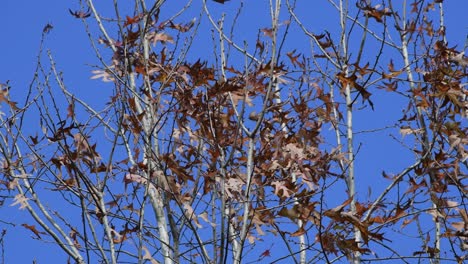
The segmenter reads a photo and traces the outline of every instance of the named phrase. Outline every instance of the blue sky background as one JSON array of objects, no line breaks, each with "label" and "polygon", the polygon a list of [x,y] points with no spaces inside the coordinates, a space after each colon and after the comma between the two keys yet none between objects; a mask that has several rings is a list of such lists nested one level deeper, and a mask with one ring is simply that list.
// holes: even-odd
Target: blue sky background
[{"label": "blue sky background", "polygon": [[[23,103],[36,66],[39,44],[44,26],[48,23],[54,26],[45,43],[45,49],[51,50],[59,68],[64,74],[65,81],[70,90],[97,107],[110,96],[110,85],[102,82],[90,79],[92,66],[99,64],[90,46],[88,38],[80,21],[69,14],[68,9],[77,10],[79,6],[77,1],[44,0],[40,1],[19,1],[5,0],[0,2],[0,22],[1,26],[0,51],[0,83],[5,83],[8,79],[12,89],[11,93],[14,100]],[[365,197],[368,188],[372,187],[373,197],[387,185],[376,185],[374,177],[381,179],[381,170],[396,173],[413,162],[414,158],[410,152],[404,152],[399,144],[388,141],[389,133],[399,136],[397,128],[371,134],[359,134],[356,138],[356,147],[362,143],[356,164],[357,176],[357,186],[360,186],[358,195]],[[56,247],[31,239],[24,239],[32,236],[29,231],[19,225],[23,223],[33,224],[26,212],[10,207],[8,201],[0,210],[1,219],[18,225],[14,227],[0,222],[0,229],[9,229],[5,238],[5,263],[30,263],[34,258],[40,263],[64,263],[64,254],[59,250],[50,250],[43,247]],[[401,111],[396,113],[394,109],[403,108],[394,105],[401,103],[397,97],[383,91],[373,90],[373,99],[376,106],[375,111],[367,111],[357,112],[355,119],[356,131],[382,127],[394,122],[401,117]],[[468,8],[468,0],[450,0],[445,3],[448,46],[463,47],[467,38],[468,26],[467,12]],[[247,0],[245,2],[246,16],[239,18],[236,32],[243,32],[243,35],[235,35],[236,40],[248,39],[253,48],[258,28],[269,27],[269,10],[265,10],[268,0]],[[314,24],[308,27],[319,33],[324,29],[331,31],[337,26],[336,14],[332,9],[316,4],[321,1],[304,1],[299,1],[298,13],[305,21],[307,17],[313,17]],[[204,21],[188,59],[193,61],[212,52],[206,47],[211,47],[211,33],[203,30],[207,23],[207,19],[203,17]],[[238,5],[237,0],[232,0],[224,5],[210,3],[210,9],[217,18],[222,11],[228,13],[228,18],[234,14]],[[97,9],[112,15],[111,0],[97,2]],[[288,43],[289,47],[308,48],[308,43],[302,38],[296,41],[293,36]],[[202,1],[194,1],[193,17],[197,16],[197,5]],[[39,125],[32,122],[26,126],[35,129]],[[286,12],[282,14],[286,20]]]}]

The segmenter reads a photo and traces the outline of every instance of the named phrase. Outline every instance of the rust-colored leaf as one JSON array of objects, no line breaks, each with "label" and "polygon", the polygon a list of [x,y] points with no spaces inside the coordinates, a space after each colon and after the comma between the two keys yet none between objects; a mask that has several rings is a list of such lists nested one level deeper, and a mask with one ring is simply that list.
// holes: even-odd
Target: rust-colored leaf
[{"label": "rust-colored leaf", "polygon": [[162,32],[158,32],[153,34],[148,34],[148,37],[154,46],[155,44],[156,46],[157,42],[161,42],[162,44],[169,43],[174,43],[174,41],[173,37],[166,33]]},{"label": "rust-colored leaf", "polygon": [[299,229],[291,234],[291,237],[297,237],[302,235],[306,233],[305,229],[304,229],[302,225]]},{"label": "rust-colored leaf", "polygon": [[273,38],[273,29],[271,28],[264,28],[260,30],[264,33],[264,35],[268,37]]},{"label": "rust-colored leaf", "polygon": [[287,53],[287,55],[291,62],[294,66],[297,66],[303,69],[304,67],[304,63],[301,62],[297,59],[299,58],[301,54],[294,55],[294,53],[297,51],[295,50],[292,51]]},{"label": "rust-colored leaf", "polygon": [[42,232],[37,230],[35,225],[29,225],[25,223],[23,223],[22,226],[34,233],[37,237],[39,239],[41,239],[41,236],[39,235],[44,235],[48,233]]},{"label": "rust-colored leaf", "polygon": [[294,192],[294,191],[288,188],[285,181],[275,181],[270,184],[275,187],[275,192],[274,190],[275,195],[279,196],[280,197],[290,197]]},{"label": "rust-colored leaf", "polygon": [[271,256],[270,250],[268,249],[263,252],[262,253],[260,256],[260,258],[269,257]]},{"label": "rust-colored leaf", "polygon": [[405,194],[410,193],[414,193],[419,189],[422,187],[427,187],[426,181],[423,179],[421,179],[420,183],[417,183],[412,177],[409,179],[410,187],[405,193]]},{"label": "rust-colored leaf", "polygon": [[349,198],[340,205],[332,209],[330,209],[324,212],[324,215],[329,217],[332,218],[341,218],[341,216],[340,215],[344,208],[351,203],[352,199],[353,198]]},{"label": "rust-colored leaf", "polygon": [[74,110],[74,103],[71,103],[67,108],[67,118],[71,118],[74,117],[75,113]]},{"label": "rust-colored leaf", "polygon": [[336,255],[338,251],[336,247],[336,243],[339,239],[333,234],[329,233],[324,233],[326,234],[320,234],[316,236],[316,241],[319,241],[325,252],[330,252]]},{"label": "rust-colored leaf", "polygon": [[[8,97],[9,92],[8,89],[9,88],[0,90],[0,103],[4,102],[6,103],[15,111],[19,110],[20,109],[16,106],[17,104],[18,103],[9,100],[9,95]],[[0,87],[4,85],[0,84]]]},{"label": "rust-colored leaf", "polygon": [[70,237],[72,238],[74,246],[79,249],[81,248],[80,242],[79,244],[77,237],[78,239],[78,233],[73,227],[72,230],[70,232]]},{"label": "rust-colored leaf", "polygon": [[342,72],[341,72],[336,75],[336,77],[340,82],[343,90],[346,86],[353,86],[357,79],[357,77],[356,75],[346,76],[346,74]]},{"label": "rust-colored leaf", "polygon": [[88,10],[86,12],[82,11],[73,11],[70,9],[69,8],[69,13],[76,18],[78,18],[82,19],[87,18],[91,16],[91,13],[88,7]]},{"label": "rust-colored leaf", "polygon": [[389,16],[393,14],[388,8],[378,9],[382,6],[378,5],[374,6],[376,7],[370,7],[372,6],[366,4],[365,2],[361,1],[361,5],[357,0],[356,5],[359,9],[360,9],[364,11],[364,15],[368,17],[374,18],[378,23],[384,23],[383,19],[385,16]]},{"label": "rust-colored leaf", "polygon": [[142,15],[138,15],[133,17],[126,16],[126,20],[123,26],[125,27],[129,25],[135,24],[139,22],[143,16]]},{"label": "rust-colored leaf", "polygon": [[297,219],[299,218],[300,214],[296,209],[296,207],[291,207],[293,208],[289,209],[285,207],[283,207],[278,213],[278,215],[289,218],[291,221],[296,222]]}]

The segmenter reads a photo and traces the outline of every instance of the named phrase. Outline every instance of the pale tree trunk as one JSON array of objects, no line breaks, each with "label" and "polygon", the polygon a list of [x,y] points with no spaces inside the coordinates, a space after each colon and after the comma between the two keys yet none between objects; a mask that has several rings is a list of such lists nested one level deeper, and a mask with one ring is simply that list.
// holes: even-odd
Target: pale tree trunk
[{"label": "pale tree trunk", "polygon": [[[403,13],[401,19],[395,15],[395,21],[401,29],[399,32],[400,34],[401,46],[399,47],[404,63],[404,68],[406,72],[410,89],[414,92],[418,88],[413,75],[415,71],[413,62],[410,56],[408,39],[408,35],[412,35],[409,30],[410,25],[407,24],[408,19],[407,14],[408,7],[405,0],[402,4]],[[421,136],[421,141],[424,159],[428,159],[432,160],[431,153],[433,147],[430,141],[429,129],[424,116],[424,109],[417,105],[417,101],[416,97],[413,97],[414,104],[416,105],[416,109],[418,124],[422,131]],[[435,224],[434,233],[435,244],[434,257],[430,261],[435,264],[440,264],[440,254],[441,224],[437,215],[434,218],[434,226]],[[429,179],[431,183],[436,181],[436,177],[432,171],[429,171]],[[439,210],[438,205],[432,199],[432,207],[436,213]],[[431,195],[438,195],[431,189]],[[443,17],[441,12],[441,22],[443,27]],[[393,0],[389,2],[392,4]],[[426,239],[422,237],[421,239]]]},{"label": "pale tree trunk", "polygon": [[[137,114],[146,113],[142,121],[143,125],[145,147],[144,156],[145,154],[144,162],[150,168],[157,169],[159,165],[154,163],[152,153],[158,154],[157,140],[153,141],[154,136],[153,131],[154,122],[157,118],[150,113],[158,113],[153,107],[150,98],[141,98],[136,88],[135,75],[129,71],[128,76],[130,81],[129,86],[130,90],[136,101]],[[173,253],[171,249],[171,244],[169,236],[168,223],[164,208],[164,198],[161,192],[156,188],[152,186],[148,186],[148,191],[145,193],[148,195],[156,217],[162,252],[164,264],[173,264]],[[92,0],[86,0],[91,9],[101,31],[114,51],[117,51],[113,45],[113,41],[109,36],[100,18],[100,15],[95,8]],[[146,67],[149,60],[149,44],[144,31],[141,37],[143,44],[143,55]],[[158,0],[152,7],[149,15],[151,15],[159,9],[166,0]],[[151,89],[148,79],[145,77],[145,88],[150,93]],[[146,30],[146,19],[143,19],[142,30]],[[139,1],[143,9],[146,11],[145,1]],[[152,176],[147,173],[146,178],[148,179]],[[126,62],[130,66],[129,57]],[[139,250],[141,259],[141,245]],[[128,156],[132,162],[131,155]],[[134,160],[131,164],[135,165]]]},{"label": "pale tree trunk", "polygon": [[[356,215],[356,209],[355,172],[354,168],[355,162],[354,150],[353,135],[354,132],[353,127],[353,100],[351,92],[352,87],[348,84],[346,84],[345,88],[346,108],[346,131],[347,153],[348,164],[347,169],[347,179],[348,195],[351,200],[350,207],[352,215]],[[340,0],[339,6],[340,16],[341,35],[340,39],[341,51],[342,52],[341,57],[344,58],[342,71],[347,78],[349,74],[349,68],[347,64],[348,52],[348,44],[347,39],[348,39],[346,22],[347,20],[349,4],[347,0]],[[357,245],[360,246],[362,241],[360,230],[356,227],[354,227],[354,235]],[[359,251],[354,251],[353,256],[353,263],[357,264],[361,263],[361,255]]]},{"label": "pale tree trunk", "polygon": [[[159,232],[163,258],[165,264],[173,264],[173,256],[169,234],[168,223],[164,208],[164,197],[160,191],[157,188],[150,186],[148,192],[149,198],[155,214]],[[157,147],[153,141],[154,136],[153,132],[154,120],[158,119],[150,115],[145,115],[143,121],[145,149],[145,157],[144,161],[148,166],[149,169],[160,169],[153,159],[153,153],[156,153],[156,157],[158,156]],[[158,113],[152,106],[151,100],[145,97],[145,101],[136,103],[139,114],[144,113]],[[135,96],[135,98],[139,98],[137,93],[134,79],[134,75],[130,72],[131,89]],[[148,52],[149,46],[148,42],[144,39],[145,56],[148,56]],[[146,176],[149,180],[151,176],[148,171]],[[142,107],[144,104],[146,108]],[[151,89],[147,89],[149,92]],[[170,208],[166,209],[170,211]]]},{"label": "pale tree trunk", "polygon": [[[228,249],[230,242],[232,245],[233,259],[238,258],[242,251],[240,245],[239,238],[231,218],[231,210],[233,210],[231,203],[227,203],[226,186],[226,178],[228,175],[224,167],[227,162],[227,157],[224,156],[225,150],[218,146],[221,155],[220,159],[221,163],[220,184],[221,212],[221,233],[220,254],[219,263],[224,263],[228,256]],[[225,83],[227,79],[225,69],[227,68],[225,44],[226,39],[224,36],[224,13],[219,21],[218,36],[219,36],[220,50],[219,54],[221,63],[220,66],[220,74],[221,72],[220,81]],[[215,129],[213,124],[211,124],[211,129],[214,139],[216,136],[214,133]],[[204,4],[205,9],[207,11],[206,2]],[[241,122],[239,118],[239,122]]]}]

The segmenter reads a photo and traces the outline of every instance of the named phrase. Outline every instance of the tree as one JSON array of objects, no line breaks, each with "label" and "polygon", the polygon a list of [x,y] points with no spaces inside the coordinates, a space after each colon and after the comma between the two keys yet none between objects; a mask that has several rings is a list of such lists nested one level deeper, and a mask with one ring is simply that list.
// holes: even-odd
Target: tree
[{"label": "tree", "polygon": [[[2,201],[28,212],[30,218],[19,224],[31,232],[38,241],[52,242],[75,263],[194,263],[246,263],[255,261],[309,263],[361,262],[397,260],[409,263],[415,259],[437,263],[448,261],[462,263],[466,258],[468,217],[466,208],[467,136],[467,60],[462,48],[454,47],[446,35],[443,1],[414,1],[410,4],[393,1],[324,1],[317,5],[336,17],[337,25],[324,28],[308,26],[316,21],[304,13],[304,1],[272,0],[264,4],[265,15],[250,7],[248,2],[209,1],[178,3],[167,1],[135,1],[134,6],[114,1],[112,17],[104,16],[91,0],[85,0],[69,14],[83,23],[98,63],[91,78],[103,81],[110,94],[107,102],[86,102],[67,87],[68,74],[61,73],[51,52],[40,51],[35,78],[22,105],[13,99],[17,88],[3,83],[0,99],[2,106],[1,124]],[[382,147],[394,144],[403,155],[402,168],[378,172],[366,170],[366,163],[384,163],[388,157]],[[359,154],[371,137],[383,137],[374,160]],[[376,124],[367,130],[355,123],[364,117]],[[48,23],[43,30],[43,41],[54,28]],[[364,174],[372,174],[372,184],[362,181]],[[6,228],[0,240],[7,241],[8,232]],[[37,131],[26,124],[40,125]],[[256,14],[258,21],[248,20]],[[391,97],[396,103],[384,102]]]}]

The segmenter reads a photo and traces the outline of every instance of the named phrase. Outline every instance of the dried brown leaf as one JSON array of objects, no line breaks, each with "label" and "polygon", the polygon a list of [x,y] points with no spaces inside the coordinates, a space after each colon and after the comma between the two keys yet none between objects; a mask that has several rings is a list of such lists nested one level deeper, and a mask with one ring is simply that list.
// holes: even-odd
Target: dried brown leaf
[{"label": "dried brown leaf", "polygon": [[94,75],[90,78],[93,79],[97,79],[101,78],[103,82],[111,82],[115,81],[115,79],[108,71],[104,70],[93,70],[92,72]]},{"label": "dried brown leaf", "polygon": [[466,224],[463,222],[452,222],[451,224],[456,230],[461,232],[462,231],[465,229]]},{"label": "dried brown leaf", "polygon": [[199,223],[198,218],[193,209],[191,205],[187,203],[185,203],[183,204],[184,210],[184,212],[186,216],[189,221],[193,220],[195,224],[198,228],[202,228],[203,226]]},{"label": "dried brown leaf", "polygon": [[25,197],[23,194],[19,193],[20,194],[15,195],[14,202],[9,206],[14,206],[19,204],[20,205],[19,209],[24,209],[28,206],[28,202],[29,198]]},{"label": "dried brown leaf", "polygon": [[270,184],[273,186],[275,186],[275,192],[274,190],[275,195],[276,195],[283,198],[284,197],[288,198],[289,197],[295,192],[284,185],[287,183],[284,181],[275,181]]},{"label": "dried brown leaf", "polygon": [[306,233],[305,229],[304,229],[302,225],[299,229],[291,234],[291,237],[297,237],[302,235]]},{"label": "dried brown leaf", "polygon": [[148,260],[152,263],[150,264],[160,264],[160,262],[159,262],[153,258],[150,252],[146,246],[143,246],[142,248],[144,252],[143,258],[144,260]]},{"label": "dried brown leaf", "polygon": [[39,239],[41,239],[41,234],[44,235],[48,233],[42,232],[37,230],[35,225],[29,225],[25,223],[23,223],[22,226],[34,233],[37,237]]},{"label": "dried brown leaf", "polygon": [[174,41],[173,37],[163,32],[153,32],[152,34],[148,34],[148,36],[147,36],[154,46],[155,45],[158,43],[156,42],[162,42],[163,44],[168,43],[174,43]]}]

